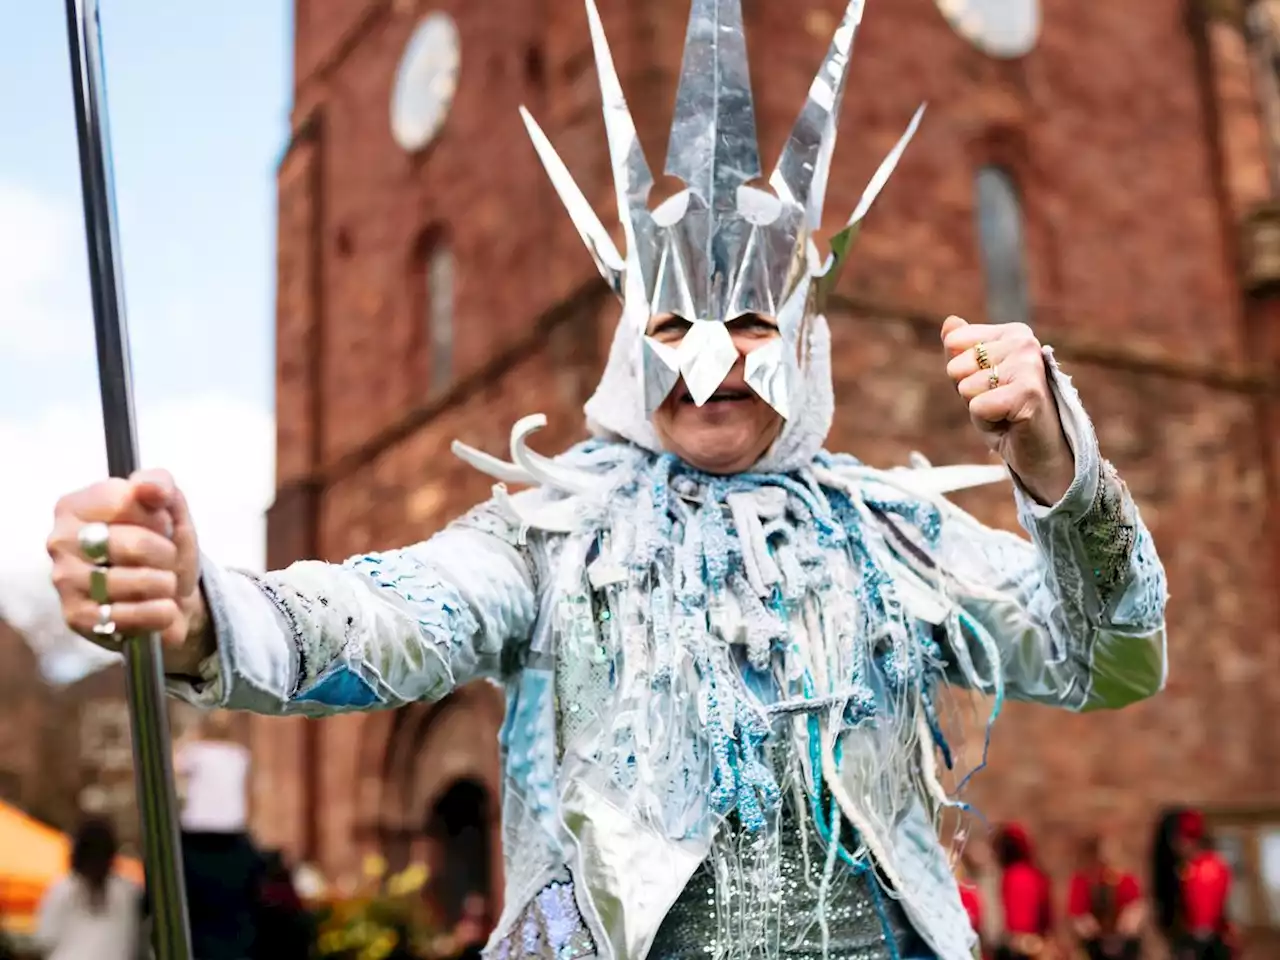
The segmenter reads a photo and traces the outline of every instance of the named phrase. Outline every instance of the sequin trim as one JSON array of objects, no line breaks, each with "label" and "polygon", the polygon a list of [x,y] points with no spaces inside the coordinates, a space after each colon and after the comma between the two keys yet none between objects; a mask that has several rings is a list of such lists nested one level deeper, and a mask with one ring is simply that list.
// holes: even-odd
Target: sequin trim
[{"label": "sequin trim", "polygon": [[1137,527],[1133,503],[1122,480],[1109,462],[1102,461],[1096,495],[1089,509],[1077,524],[1088,566],[1100,600],[1104,606],[1109,606],[1127,580],[1137,536]]},{"label": "sequin trim", "polygon": [[[730,861],[717,870],[714,858],[700,867],[666,916],[649,953],[649,960],[749,960],[756,958],[851,960],[890,960],[914,939],[909,922],[895,902],[886,901],[882,920],[871,876],[837,864],[824,897],[825,850],[811,833],[806,841],[792,815],[783,816],[781,831],[771,836],[742,837],[740,828],[727,827],[732,838],[720,844],[720,849],[733,851]],[[763,868],[776,879],[762,886],[747,879]]]},{"label": "sequin trim", "polygon": [[573,881],[565,879],[553,881],[543,888],[528,904],[517,919],[510,932],[489,951],[489,960],[514,960],[518,958],[537,957],[546,960],[575,960],[596,955],[596,945],[582,918],[575,899]]},{"label": "sequin trim", "polygon": [[467,638],[476,634],[480,628],[475,617],[457,589],[432,566],[415,556],[411,549],[353,557],[344,563],[344,567],[364,574],[378,586],[399,596],[409,607],[418,624],[422,637],[433,641],[444,650],[446,657]]}]

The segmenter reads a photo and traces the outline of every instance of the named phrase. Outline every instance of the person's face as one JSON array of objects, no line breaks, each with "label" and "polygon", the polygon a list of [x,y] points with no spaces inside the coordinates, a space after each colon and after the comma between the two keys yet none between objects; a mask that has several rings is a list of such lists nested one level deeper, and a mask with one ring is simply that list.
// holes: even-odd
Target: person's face
[{"label": "person's face", "polygon": [[[653,415],[654,426],[664,448],[696,469],[715,474],[732,474],[747,470],[764,455],[781,430],[782,418],[745,383],[745,355],[777,338],[781,335],[775,321],[753,314],[735,319],[727,325],[739,355],[731,371],[709,400],[701,407],[695,405],[682,377]],[[646,333],[661,343],[677,346],[691,326],[689,322],[668,314],[652,318]]]}]

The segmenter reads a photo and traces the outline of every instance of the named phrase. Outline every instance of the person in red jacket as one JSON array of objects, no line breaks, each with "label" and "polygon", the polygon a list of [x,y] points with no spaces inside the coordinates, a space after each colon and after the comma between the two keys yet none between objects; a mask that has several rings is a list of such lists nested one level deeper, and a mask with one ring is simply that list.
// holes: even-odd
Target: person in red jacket
[{"label": "person in red jacket", "polygon": [[1176,952],[1177,960],[1228,960],[1232,956],[1230,927],[1226,913],[1232,880],[1231,868],[1224,858],[1214,850],[1202,815],[1197,811],[1189,811],[1180,818],[1178,834],[1179,851],[1182,857],[1181,876],[1181,934]]},{"label": "person in red jacket", "polygon": [[1116,868],[1101,837],[1094,836],[1086,839],[1082,845],[1079,869],[1072,876],[1069,889],[1068,908],[1072,929],[1090,960],[1137,960],[1141,950],[1141,929],[1144,911],[1139,884],[1133,875]]},{"label": "person in red jacket", "polygon": [[995,843],[996,858],[1002,870],[1001,883],[1001,896],[1004,924],[1003,936],[996,952],[996,960],[1027,960],[1047,957],[1053,921],[1051,884],[1048,877],[1036,863],[1032,844],[1026,829],[1015,823],[1002,826],[997,833]]}]

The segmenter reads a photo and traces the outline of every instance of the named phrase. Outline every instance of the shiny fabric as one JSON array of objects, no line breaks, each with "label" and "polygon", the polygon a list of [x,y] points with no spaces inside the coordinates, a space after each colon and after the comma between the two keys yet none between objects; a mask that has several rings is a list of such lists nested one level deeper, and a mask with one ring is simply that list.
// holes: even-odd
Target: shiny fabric
[{"label": "shiny fabric", "polygon": [[578,960],[596,955],[596,943],[577,909],[573,880],[566,874],[550,882],[531,899],[521,912],[509,935],[500,941],[491,952],[492,960],[513,960],[517,958],[540,958],[544,960]]},{"label": "shiny fabric", "polygon": [[[502,735],[507,903],[489,952],[523,955],[523,937],[585,949],[577,924],[589,934],[597,957],[642,960],[688,882],[705,862],[719,870],[730,862],[721,825],[732,816],[753,834],[765,829],[784,795],[829,790],[837,804],[806,828],[840,827],[838,858],[849,867],[874,866],[915,930],[940,960],[968,960],[973,934],[932,819],[946,799],[936,777],[949,752],[936,707],[942,680],[1008,698],[1083,710],[1119,707],[1156,692],[1164,682],[1164,574],[1128,492],[1103,462],[1074,390],[1046,356],[1076,462],[1076,478],[1060,503],[1041,507],[1015,486],[1019,515],[1030,540],[984,527],[933,493],[944,484],[931,470],[876,471],[849,457],[820,453],[802,470],[712,479],[633,445],[592,441],[553,461],[533,459],[513,443],[517,466],[545,478],[541,487],[495,497],[425,543],[337,564],[306,562],[256,578],[205,562],[202,581],[217,631],[218,650],[195,683],[171,679],[173,691],[198,705],[317,715],[439,698],[467,680],[488,676],[506,684],[509,710]],[[1124,525],[1134,531],[1128,554],[1091,550]],[[717,884],[747,883],[762,891],[768,872],[721,871]]]},{"label": "shiny fabric", "polygon": [[[730,956],[798,958],[828,957],[832,960],[885,960],[908,955],[921,945],[900,906],[883,892],[870,874],[850,872],[841,865],[827,881],[829,895],[822,897],[827,852],[811,833],[803,834],[795,815],[784,816],[775,835],[752,840],[739,828],[727,825],[728,842],[742,848],[727,877],[718,877],[712,861],[703,862],[664,919],[648,955],[653,960],[718,960]],[[764,900],[755,899],[755,888],[738,880],[748,870],[761,867],[777,870]],[[738,944],[750,945],[744,952]]]}]

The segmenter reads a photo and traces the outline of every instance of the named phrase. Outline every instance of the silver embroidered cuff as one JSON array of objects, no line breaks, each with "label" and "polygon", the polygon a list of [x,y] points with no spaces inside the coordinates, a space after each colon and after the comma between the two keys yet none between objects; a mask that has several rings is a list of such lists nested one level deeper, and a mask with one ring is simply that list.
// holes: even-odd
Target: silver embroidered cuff
[{"label": "silver embroidered cuff", "polygon": [[1105,609],[1124,588],[1130,574],[1133,554],[1137,537],[1137,520],[1134,502],[1112,464],[1102,461],[1095,495],[1089,510],[1076,523],[1089,572],[1102,605]]}]

